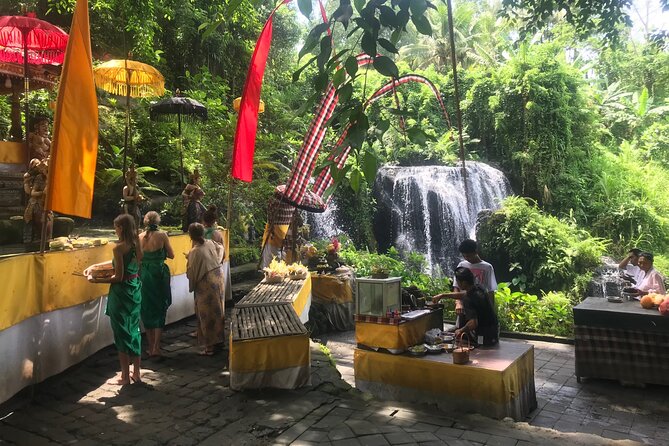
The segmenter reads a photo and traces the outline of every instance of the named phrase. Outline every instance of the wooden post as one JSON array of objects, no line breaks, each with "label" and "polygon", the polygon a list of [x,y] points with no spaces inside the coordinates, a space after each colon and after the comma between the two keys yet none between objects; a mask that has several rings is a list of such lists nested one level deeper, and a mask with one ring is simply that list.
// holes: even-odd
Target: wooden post
[{"label": "wooden post", "polygon": [[449,35],[451,51],[451,60],[453,76],[456,113],[458,128],[459,149],[459,153],[462,164],[463,181],[465,186],[465,195],[467,191],[465,161],[465,154],[462,131],[462,122],[460,105],[459,84],[458,86],[457,70],[456,49],[455,45],[454,32],[453,17],[451,0],[447,0],[447,7],[449,31]]},{"label": "wooden post", "polygon": [[25,135],[25,139],[27,154],[28,163],[32,157],[32,156],[28,139],[30,122],[29,117],[29,104],[28,100],[30,79],[28,59],[28,45],[27,38],[28,30],[23,29],[22,32],[23,36],[24,58],[24,101]]},{"label": "wooden post", "polygon": [[127,163],[127,157],[129,136],[130,118],[130,72],[127,68],[127,59],[125,60],[126,68],[126,121],[125,126],[124,145],[123,168],[122,172],[124,181],[124,185],[127,185],[126,177]]}]

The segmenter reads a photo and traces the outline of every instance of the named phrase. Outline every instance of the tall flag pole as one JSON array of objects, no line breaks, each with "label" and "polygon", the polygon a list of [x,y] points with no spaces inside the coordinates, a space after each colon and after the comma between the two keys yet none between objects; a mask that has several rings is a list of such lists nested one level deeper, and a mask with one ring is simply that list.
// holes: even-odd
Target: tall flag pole
[{"label": "tall flag pole", "polygon": [[[88,7],[88,0],[77,0],[75,8],[61,76],[55,113],[53,138],[49,165],[47,195],[45,209],[59,212],[65,214],[87,218],[91,217],[98,144],[98,108],[93,73]],[[42,249],[44,250],[46,225],[43,226]]]}]

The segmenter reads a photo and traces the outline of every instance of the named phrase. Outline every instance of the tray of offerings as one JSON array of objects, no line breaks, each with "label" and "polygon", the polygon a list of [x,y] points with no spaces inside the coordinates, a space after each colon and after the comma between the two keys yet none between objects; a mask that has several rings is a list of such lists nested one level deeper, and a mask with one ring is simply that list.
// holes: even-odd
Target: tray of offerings
[{"label": "tray of offerings", "polygon": [[114,266],[110,263],[106,263],[104,264],[94,265],[89,267],[85,270],[84,274],[85,276],[87,271],[93,278],[98,279],[106,279],[111,278],[114,274]]}]

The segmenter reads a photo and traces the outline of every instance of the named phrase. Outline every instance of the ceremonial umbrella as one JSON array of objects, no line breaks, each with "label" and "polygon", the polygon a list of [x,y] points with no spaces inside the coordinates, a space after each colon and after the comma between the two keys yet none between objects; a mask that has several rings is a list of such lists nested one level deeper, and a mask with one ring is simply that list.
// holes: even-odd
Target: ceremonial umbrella
[{"label": "ceremonial umbrella", "polygon": [[127,153],[130,122],[130,98],[144,98],[164,95],[164,78],[158,70],[150,65],[135,61],[125,59],[123,60],[110,60],[94,68],[95,85],[99,88],[113,94],[126,97],[126,118],[124,144],[123,173],[125,179],[127,160]]},{"label": "ceremonial umbrella", "polygon": [[26,16],[0,16],[0,61],[5,62],[22,63],[24,68],[25,114],[25,124],[26,142],[29,131],[29,107],[27,98],[30,87],[30,72],[28,65],[62,64],[67,46],[68,36],[62,29],[45,21],[36,18],[33,13]]},{"label": "ceremonial umbrella", "polygon": [[203,121],[207,119],[208,115],[206,107],[199,102],[193,99],[181,96],[177,89],[176,96],[162,100],[155,104],[151,105],[150,110],[150,118],[156,120],[163,116],[172,116],[176,115],[178,124],[181,176],[182,184],[184,181],[183,146],[181,125],[182,123],[182,118],[187,119],[198,119]]}]

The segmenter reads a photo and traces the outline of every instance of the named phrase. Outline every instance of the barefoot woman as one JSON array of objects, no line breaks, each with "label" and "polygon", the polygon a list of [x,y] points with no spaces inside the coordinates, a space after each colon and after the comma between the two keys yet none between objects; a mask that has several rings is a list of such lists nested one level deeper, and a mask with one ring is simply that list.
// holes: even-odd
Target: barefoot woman
[{"label": "barefoot woman", "polygon": [[198,341],[204,347],[200,354],[210,356],[214,354],[214,347],[223,340],[224,323],[223,302],[223,277],[220,266],[224,255],[224,248],[220,245],[204,238],[205,227],[199,223],[192,223],[189,227],[189,234],[192,241],[192,248],[188,254],[187,277],[189,281],[189,291],[194,292],[195,300],[195,311],[198,321]]},{"label": "barefoot woman", "polygon": [[160,341],[163,328],[165,324],[166,312],[172,301],[170,282],[170,270],[164,262],[166,258],[174,259],[174,254],[167,233],[159,230],[160,216],[156,211],[150,211],[144,216],[145,231],[139,235],[143,256],[142,260],[141,277],[142,285],[141,318],[146,330],[148,345],[148,355],[153,358],[161,356]]},{"label": "barefoot woman", "polygon": [[[111,283],[107,302],[106,313],[110,318],[111,325],[114,336],[114,341],[118,351],[121,368],[121,376],[112,383],[122,385],[141,381],[140,366],[141,344],[140,323],[141,283],[139,277],[139,264],[142,258],[142,251],[138,240],[133,217],[127,213],[117,217],[114,221],[114,227],[119,240],[113,250],[114,275],[107,279],[96,279],[91,276],[90,269],[85,272],[90,283]],[[130,375],[129,366],[132,361],[133,367],[132,378]]]}]

